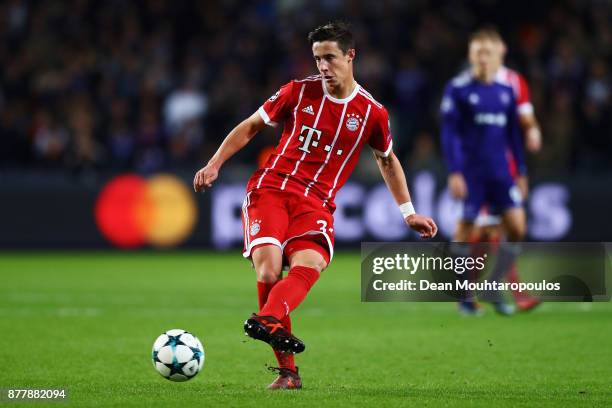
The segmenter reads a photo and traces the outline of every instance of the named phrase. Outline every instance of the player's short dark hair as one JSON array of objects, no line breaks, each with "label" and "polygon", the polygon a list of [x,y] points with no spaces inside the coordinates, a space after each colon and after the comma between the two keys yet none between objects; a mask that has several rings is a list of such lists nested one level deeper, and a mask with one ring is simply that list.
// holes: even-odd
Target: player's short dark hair
[{"label": "player's short dark hair", "polygon": [[318,27],[316,28],[308,34],[308,39],[311,46],[314,42],[329,41],[333,41],[337,42],[339,48],[342,50],[343,54],[347,53],[349,49],[355,49],[355,44],[352,32],[350,30],[350,25],[347,23],[339,21],[334,21]]},{"label": "player's short dark hair", "polygon": [[488,27],[483,27],[475,31],[470,35],[469,42],[470,44],[474,41],[490,40],[494,42],[504,42],[501,36],[496,28],[491,26],[486,26]]}]

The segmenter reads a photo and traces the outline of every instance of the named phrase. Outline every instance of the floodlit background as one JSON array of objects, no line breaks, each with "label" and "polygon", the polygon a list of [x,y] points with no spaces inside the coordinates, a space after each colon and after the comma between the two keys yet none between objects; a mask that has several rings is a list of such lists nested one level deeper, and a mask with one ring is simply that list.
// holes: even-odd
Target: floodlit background
[{"label": "floodlit background", "polygon": [[[226,248],[241,246],[239,210],[247,179],[278,139],[280,130],[266,129],[224,167],[215,190],[201,195],[189,194],[192,174],[208,160],[228,131],[288,81],[317,72],[305,35],[314,27],[338,17],[352,23],[357,42],[356,79],[390,110],[395,150],[407,170],[418,211],[432,215],[441,225],[441,240],[451,236],[457,209],[445,190],[445,169],[440,157],[438,109],[444,83],[464,68],[468,33],[487,23],[498,27],[509,46],[508,65],[526,75],[545,142],[541,153],[529,157],[532,193],[527,206],[530,219],[529,240],[607,240],[612,227],[607,207],[612,198],[612,74],[612,4],[604,1],[564,1],[510,2],[487,0],[467,2],[445,1],[179,1],[8,1],[0,4],[0,201],[1,247],[171,247],[176,246]],[[412,240],[417,238],[405,228],[391,198],[380,184],[381,180],[370,155],[365,153],[353,179],[338,196],[337,239],[339,246],[356,246],[362,240]],[[114,184],[117,175],[132,177]],[[111,183],[111,193],[101,194]]]},{"label": "floodlit background", "polygon": [[[260,406],[461,406],[504,407],[612,406],[611,303],[545,303],[531,313],[502,318],[486,304],[483,318],[460,317],[453,303],[360,303],[360,241],[412,241],[418,238],[407,229],[369,154],[365,153],[354,175],[338,194],[335,227],[337,250],[333,261],[304,303],[293,314],[293,330],[307,343],[307,351],[296,359],[306,387],[299,393],[269,394],[264,387],[275,378],[265,367],[276,363],[267,345],[244,338],[241,323],[257,308],[254,273],[238,251],[242,244],[240,210],[248,178],[279,138],[279,130],[266,129],[223,168],[214,189],[198,195],[190,188],[194,172],[205,164],[227,133],[287,81],[317,72],[305,35],[313,28],[339,17],[353,24],[357,44],[356,79],[390,111],[395,150],[406,170],[417,211],[433,216],[440,227],[439,240],[447,240],[453,232],[458,209],[446,190],[446,172],[440,156],[438,110],[444,83],[465,68],[468,33],[485,24],[497,25],[509,47],[508,65],[526,75],[545,143],[540,154],[528,156],[532,190],[527,205],[530,241],[610,241],[612,234],[612,2],[603,0],[345,1],[338,0],[216,1],[158,0],[7,0],[0,2],[0,364],[0,393],[7,388],[69,388],[68,406]],[[162,379],[151,366],[151,345],[160,332],[179,327],[197,334],[207,350],[204,371],[188,383],[178,385]],[[518,271],[525,278],[538,262],[520,262]]]}]

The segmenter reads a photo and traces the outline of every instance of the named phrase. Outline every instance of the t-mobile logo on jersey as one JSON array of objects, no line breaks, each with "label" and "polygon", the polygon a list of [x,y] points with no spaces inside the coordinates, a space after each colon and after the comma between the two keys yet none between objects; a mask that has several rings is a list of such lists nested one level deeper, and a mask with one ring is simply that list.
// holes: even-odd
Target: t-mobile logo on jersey
[{"label": "t-mobile logo on jersey", "polygon": [[[309,146],[317,147],[321,136],[321,131],[311,127],[303,125],[298,140],[304,144],[298,148],[300,150],[310,154]],[[316,140],[313,140],[313,136],[316,136]]]}]

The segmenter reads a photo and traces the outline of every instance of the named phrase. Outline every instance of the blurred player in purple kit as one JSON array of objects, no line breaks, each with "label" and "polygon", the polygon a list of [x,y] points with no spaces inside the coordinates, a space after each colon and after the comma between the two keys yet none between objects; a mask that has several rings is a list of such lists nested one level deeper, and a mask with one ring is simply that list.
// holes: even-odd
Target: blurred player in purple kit
[{"label": "blurred player in purple kit", "polygon": [[[523,194],[517,184],[511,170],[513,161],[519,178],[526,176],[526,170],[522,135],[517,108],[517,96],[512,86],[499,80],[497,76],[500,67],[498,62],[499,45],[502,40],[494,30],[479,30],[472,35],[469,42],[469,56],[471,69],[454,78],[446,87],[441,106],[442,115],[441,138],[443,153],[450,173],[448,183],[451,194],[463,202],[462,213],[454,237],[456,242],[470,242],[475,230],[475,222],[482,208],[486,205],[491,214],[500,216],[508,241],[514,243],[523,240],[526,228],[526,216],[522,206]],[[508,244],[501,247],[490,280],[500,281],[507,274],[519,250],[518,245]],[[512,309],[496,291],[484,294],[494,305],[497,311],[503,314],[512,314]]]},{"label": "blurred player in purple kit", "polygon": [[[499,35],[496,44],[498,50],[494,55],[498,68],[496,74],[496,81],[511,86],[515,94],[516,103],[518,116],[526,148],[531,153],[536,153],[540,151],[542,142],[540,128],[530,98],[529,87],[526,80],[519,72],[504,66],[504,60],[507,50],[504,42]],[[471,242],[488,242],[498,244],[503,238],[503,232],[499,215],[490,214],[487,207],[483,207],[475,222],[475,229]],[[541,302],[538,298],[517,290],[513,290],[512,294],[519,311],[528,311],[538,306]],[[516,165],[509,151],[511,171],[525,200],[528,195],[528,181],[525,175],[517,177]],[[517,265],[513,264],[506,278],[507,282],[520,282]],[[468,313],[477,309],[477,305],[461,304],[462,309]]]}]

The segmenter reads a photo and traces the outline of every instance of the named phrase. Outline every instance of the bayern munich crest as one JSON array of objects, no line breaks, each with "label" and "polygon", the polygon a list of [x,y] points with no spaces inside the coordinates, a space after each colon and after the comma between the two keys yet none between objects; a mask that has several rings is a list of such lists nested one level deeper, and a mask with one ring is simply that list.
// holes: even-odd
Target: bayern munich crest
[{"label": "bayern munich crest", "polygon": [[347,129],[351,131],[356,131],[359,127],[363,120],[359,114],[352,113],[347,115],[348,117],[346,124]]},{"label": "bayern munich crest", "polygon": [[251,236],[253,236],[257,235],[260,231],[261,227],[260,226],[261,221],[259,220],[255,220],[251,223],[250,228],[250,230],[249,231]]}]

